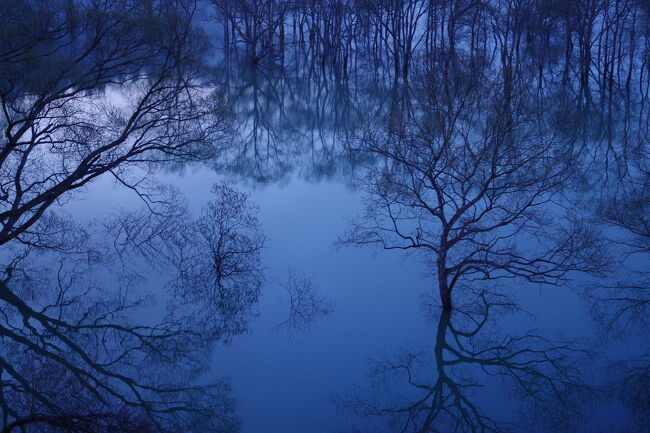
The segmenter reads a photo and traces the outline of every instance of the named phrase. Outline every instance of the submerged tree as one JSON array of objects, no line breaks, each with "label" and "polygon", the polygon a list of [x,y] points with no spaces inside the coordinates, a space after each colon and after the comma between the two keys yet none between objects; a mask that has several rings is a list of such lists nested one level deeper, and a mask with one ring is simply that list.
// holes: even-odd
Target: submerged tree
[{"label": "submerged tree", "polygon": [[398,123],[372,124],[360,138],[361,148],[380,157],[378,168],[371,169],[365,183],[367,211],[353,222],[340,242],[353,245],[376,245],[380,248],[422,252],[435,277],[443,307],[448,310],[452,308],[452,292],[462,279],[491,279],[519,277],[535,283],[561,284],[573,270],[595,270],[603,261],[596,234],[568,209],[569,201],[562,199],[562,187],[571,181],[573,158],[552,130],[547,127],[543,113],[532,109],[523,90],[517,89],[519,97],[505,98],[501,88],[482,85],[461,75],[442,88],[437,87],[432,76],[427,86],[415,90],[421,97],[413,115],[404,117]]},{"label": "submerged tree", "polygon": [[316,320],[330,315],[333,311],[333,305],[326,296],[321,293],[317,285],[313,282],[311,278],[300,273],[294,269],[289,269],[287,277],[285,281],[280,283],[286,292],[288,298],[289,310],[288,316],[286,319],[274,326],[275,329],[284,328],[288,330],[302,330],[312,325]]},{"label": "submerged tree", "polygon": [[[581,290],[590,307],[593,319],[601,326],[603,337],[626,341],[632,336],[637,340],[634,346],[642,350],[627,359],[612,361],[605,366],[607,381],[613,396],[628,409],[632,431],[650,432],[650,353],[647,349],[649,338],[648,327],[650,316],[650,273],[647,265],[650,258],[650,151],[646,140],[640,139],[632,153],[621,164],[625,169],[612,178],[603,190],[596,213],[596,221],[605,226],[613,248],[618,252],[620,272],[599,280],[586,283]],[[647,117],[640,125],[642,130],[648,127]]]}]

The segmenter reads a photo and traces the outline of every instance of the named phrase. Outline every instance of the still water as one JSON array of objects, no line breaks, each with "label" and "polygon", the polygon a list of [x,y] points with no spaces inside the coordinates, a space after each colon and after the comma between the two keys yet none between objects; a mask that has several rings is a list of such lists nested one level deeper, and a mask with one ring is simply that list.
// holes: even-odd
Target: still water
[{"label": "still water", "polygon": [[[604,432],[641,431],[644,410],[624,399],[629,380],[644,380],[623,367],[627,361],[644,359],[648,341],[644,333],[634,330],[614,338],[597,323],[589,310],[591,304],[580,295],[594,280],[577,273],[567,285],[557,287],[507,280],[474,284],[458,294],[458,309],[449,315],[440,311],[434,280],[418,257],[366,248],[341,247],[337,242],[353,218],[364,211],[363,196],[364,157],[344,147],[350,133],[348,127],[376,107],[400,107],[407,89],[371,87],[362,79],[342,84],[335,77],[297,78],[262,69],[238,69],[223,83],[237,119],[234,153],[208,165],[190,165],[159,175],[161,181],[178,186],[195,211],[208,199],[211,184],[224,180],[246,194],[259,209],[259,217],[267,240],[262,255],[265,277],[262,296],[248,331],[215,351],[210,374],[229,379],[245,433],[449,431]],[[285,283],[291,274],[310,282],[331,309],[300,327],[284,326],[292,311]]]},{"label": "still water", "polygon": [[650,359],[648,325],[650,301],[650,6],[639,0],[459,0],[213,1],[71,2],[1,2],[0,38],[8,48],[0,56],[0,198],[2,225],[0,232],[0,408],[2,433],[98,432],[331,433],[423,432],[650,433]]},{"label": "still water", "polygon": [[[364,210],[356,172],[329,170],[332,175],[312,177],[315,167],[301,154],[293,161],[288,161],[294,169],[274,180],[242,176],[202,165],[191,165],[159,174],[157,180],[177,186],[195,212],[210,198],[210,186],[224,180],[245,193],[259,209],[259,216],[267,241],[262,253],[265,278],[262,296],[248,331],[214,352],[208,375],[226,379],[231,385],[244,432],[327,433],[354,431],[380,432],[415,431],[432,423],[441,431],[453,431],[453,424],[460,423],[471,431],[507,431],[554,432],[561,428],[579,432],[612,432],[635,431],[635,409],[623,405],[612,386],[618,379],[609,363],[643,358],[647,343],[643,333],[626,335],[621,339],[608,338],[588,312],[589,304],[575,290],[588,281],[579,275],[564,288],[509,281],[477,285],[478,292],[486,288],[496,294],[483,305],[469,294],[466,309],[459,294],[458,310],[443,318],[437,303],[435,281],[417,257],[363,248],[338,247],[337,242],[350,220]],[[289,295],[283,284],[292,273],[308,279],[332,308],[300,328],[281,325],[290,315]],[[138,199],[106,181],[93,186],[102,194],[88,194],[84,200],[68,204],[68,211],[96,218],[118,207],[138,206]],[[485,304],[518,302],[519,307],[490,306],[488,317],[473,336],[457,336],[457,331],[474,331],[483,320]],[[148,288],[156,296],[161,296],[155,283]],[[505,293],[513,296],[507,301],[499,297]]]},{"label": "still water", "polygon": [[[258,314],[247,333],[216,350],[212,372],[229,377],[246,433],[453,431],[600,432],[646,431],[643,397],[625,398],[630,390],[646,396],[642,362],[635,377],[633,368],[647,353],[647,335],[634,327],[614,336],[604,330],[589,311],[592,304],[580,295],[596,281],[576,272],[568,284],[558,287],[508,280],[478,283],[459,294],[458,309],[449,315],[440,311],[434,278],[417,256],[363,248],[340,247],[337,243],[352,219],[363,212],[364,157],[345,147],[351,134],[349,127],[369,113],[408,107],[409,90],[398,83],[382,87],[361,77],[341,83],[336,75],[302,77],[261,68],[224,73],[228,78],[224,84],[239,121],[237,154],[211,167],[186,167],[180,172],[168,173],[169,182],[180,186],[191,202],[199,206],[211,183],[223,178],[247,193],[257,205],[267,243],[263,251],[266,278]],[[282,284],[292,272],[307,277],[333,308],[300,329],[280,326],[290,315],[289,295]]]},{"label": "still water", "polygon": [[[594,280],[576,273],[567,285],[555,287],[510,280],[473,283],[457,290],[456,310],[443,314],[438,303],[435,279],[417,256],[382,250],[340,246],[337,241],[353,219],[364,211],[362,179],[369,163],[362,155],[346,148],[347,129],[370,105],[384,107],[395,103],[389,90],[346,91],[343,99],[338,98],[336,79],[320,86],[271,74],[244,70],[241,84],[225,83],[236,113],[234,144],[218,161],[174,167],[157,173],[156,181],[176,186],[195,214],[211,196],[211,185],[222,181],[247,194],[256,207],[266,241],[262,254],[264,277],[262,295],[248,330],[225,345],[216,346],[207,377],[224,378],[231,386],[244,433],[303,433],[431,431],[598,432],[643,431],[643,409],[624,399],[629,385],[643,396],[643,371],[634,377],[634,362],[646,357],[647,335],[635,329],[614,337],[603,330],[589,310],[591,304],[580,295]],[[68,202],[66,211],[92,218],[108,215],[116,208],[139,207],[139,199],[108,181],[101,180],[79,201]],[[311,286],[328,308],[296,327],[286,323],[292,312],[287,282],[292,275]],[[147,291],[161,299],[163,281],[151,274]],[[274,89],[280,83],[305,92]],[[346,115],[338,115],[337,104],[348,105]]]},{"label": "still water", "polygon": [[[433,350],[443,334],[450,339],[453,335],[439,332],[440,313],[436,305],[426,301],[435,293],[432,278],[422,278],[424,266],[412,258],[366,249],[336,248],[335,242],[346,226],[346,221],[361,210],[360,194],[352,179],[336,178],[312,182],[294,176],[281,183],[239,183],[238,188],[247,192],[259,207],[262,224],[268,239],[263,255],[267,279],[259,307],[259,315],[252,323],[249,332],[235,339],[231,345],[217,349],[212,362],[213,374],[229,377],[246,432],[289,432],[398,431],[375,417],[361,417],[353,409],[374,403],[388,407],[408,407],[428,393],[409,385],[407,376],[390,377],[373,375],[373,361],[401,360],[409,352],[421,354],[423,362],[414,368],[422,384],[434,386],[438,372]],[[566,345],[567,353],[562,353],[560,369],[577,369],[576,374],[584,378],[581,400],[566,402],[578,407],[549,407],[559,413],[534,413],[535,398],[519,394],[507,367],[495,365],[484,370],[468,362],[445,366],[451,382],[466,385],[449,403],[472,408],[471,423],[484,423],[488,418],[505,423],[524,423],[523,431],[554,431],[540,415],[576,417],[584,410],[588,425],[573,431],[624,431],[630,424],[631,412],[621,405],[595,396],[610,378],[605,367],[606,360],[623,360],[643,355],[643,340],[632,337],[623,342],[603,340],[582,299],[568,287],[542,287],[530,284],[507,283],[493,287],[503,293],[512,293],[525,311],[491,311],[488,323],[475,338],[476,351],[490,347],[490,341],[502,344],[509,338],[519,338],[528,332],[552,341],[531,340],[517,345],[516,350],[539,350],[543,353],[515,358],[517,362],[539,361],[549,348]],[[276,327],[290,315],[287,292],[281,285],[292,268],[309,277],[333,305],[333,312],[300,330]],[[184,191],[191,203],[198,207],[219,175],[203,167],[165,176]],[[539,383],[540,404],[554,403],[554,396],[548,394],[551,384]],[[527,373],[558,374],[542,362]],[[460,327],[467,324],[459,311],[450,316]],[[498,352],[509,350],[505,344]]]},{"label": "still water", "polygon": [[[588,283],[580,275],[565,287],[551,287],[508,281],[477,287],[497,293],[485,303],[518,302],[518,309],[494,305],[475,335],[458,336],[456,331],[470,331],[483,322],[485,310],[473,300],[444,318],[435,299],[435,282],[417,257],[368,249],[338,247],[336,242],[351,219],[364,210],[356,171],[336,169],[335,165],[349,167],[349,158],[333,155],[323,177],[312,175],[324,166],[313,162],[313,141],[296,142],[293,138],[279,163],[288,169],[277,171],[274,180],[265,175],[250,176],[210,166],[192,165],[160,174],[158,180],[177,186],[195,211],[209,198],[211,184],[225,180],[246,193],[259,209],[259,216],[267,241],[262,254],[265,277],[262,297],[249,330],[226,346],[217,346],[209,374],[229,379],[245,433],[273,432],[416,431],[434,422],[442,432],[459,422],[471,431],[556,431],[559,425],[572,431],[599,432],[633,431],[634,409],[622,405],[611,388],[613,375],[608,362],[642,358],[646,342],[643,336],[627,335],[622,340],[607,338],[589,314],[587,304],[574,289]],[[289,295],[283,284],[292,272],[308,279],[333,309],[298,329],[281,325],[290,315]],[[106,183],[100,200],[92,194],[78,206],[83,213],[92,208],[98,215],[119,205],[135,205],[138,201]],[[271,158],[259,158],[259,167],[267,167]],[[512,294],[511,300],[500,299],[500,294]],[[281,139],[276,150],[285,150]],[[408,364],[411,380],[403,367]]]}]

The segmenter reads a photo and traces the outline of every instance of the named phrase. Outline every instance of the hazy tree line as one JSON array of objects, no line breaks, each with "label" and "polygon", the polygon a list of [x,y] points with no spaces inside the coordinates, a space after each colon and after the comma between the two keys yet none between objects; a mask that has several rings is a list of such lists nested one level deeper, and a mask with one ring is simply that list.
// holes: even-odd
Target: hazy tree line
[{"label": "hazy tree line", "polygon": [[462,81],[471,86],[503,89],[501,96],[506,102],[524,88],[530,93],[526,96],[543,108],[568,142],[585,146],[595,164],[590,167],[600,175],[614,169],[624,173],[647,130],[649,75],[649,23],[647,2],[633,0],[571,1],[380,1],[252,1],[248,2],[214,1],[209,13],[220,25],[226,59],[236,57],[255,64],[281,64],[289,74],[294,67],[301,67],[301,77],[314,77],[319,69],[334,68],[342,79],[375,76],[386,82],[399,79],[416,85],[424,74],[433,79],[450,97],[453,93],[452,83]]},{"label": "hazy tree line", "polygon": [[298,66],[290,71],[220,65],[218,74],[232,117],[237,118],[237,131],[234,135],[238,143],[215,160],[217,170],[231,172],[244,178],[262,182],[285,180],[289,174],[296,172],[309,179],[317,179],[334,175],[339,170],[349,170],[347,165],[354,165],[353,155],[344,153],[351,137],[350,128],[358,117],[360,105],[370,105],[371,101],[365,102],[366,88],[355,94],[355,89],[345,82],[333,70],[309,72]]},{"label": "hazy tree line", "polygon": [[206,13],[219,24],[216,33],[222,34],[225,59],[236,59],[263,66],[282,65],[283,72],[310,80],[325,76],[333,70],[344,88],[352,81],[352,89],[361,89],[358,81],[374,76],[384,90],[391,81],[401,79],[407,92],[416,92],[423,76],[435,83],[451,98],[454,94],[453,82],[480,88],[502,89],[499,97],[506,101],[521,97],[517,92],[527,91],[528,104],[537,104],[564,139],[592,163],[585,168],[608,181],[629,174],[629,163],[636,158],[647,129],[649,75],[648,70],[650,21],[646,2],[633,0],[573,1],[378,1],[214,1]]},{"label": "hazy tree line", "polygon": [[423,65],[429,68],[442,67],[450,73],[461,68],[469,72],[488,67],[499,67],[503,75],[503,85],[507,87],[519,79],[533,80],[530,84],[542,89],[555,85],[571,86],[577,100],[584,104],[602,103],[622,92],[638,92],[647,100],[648,76],[644,71],[648,66],[648,5],[640,0],[587,0],[557,1],[547,0],[457,1],[411,0],[290,1],[280,0],[243,2],[214,0],[214,16],[221,23],[225,49],[242,46],[251,62],[282,59],[287,55],[308,55],[314,62],[340,64],[349,72],[365,62],[378,62],[400,75],[408,76],[411,65]]}]

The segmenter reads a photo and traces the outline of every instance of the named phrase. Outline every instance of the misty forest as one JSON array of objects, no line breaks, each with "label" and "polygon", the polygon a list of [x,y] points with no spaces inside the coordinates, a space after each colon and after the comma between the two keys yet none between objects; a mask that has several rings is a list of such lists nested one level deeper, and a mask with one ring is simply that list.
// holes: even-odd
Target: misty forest
[{"label": "misty forest", "polygon": [[502,433],[649,433],[650,427],[650,4],[649,0],[0,0],[0,433]]}]

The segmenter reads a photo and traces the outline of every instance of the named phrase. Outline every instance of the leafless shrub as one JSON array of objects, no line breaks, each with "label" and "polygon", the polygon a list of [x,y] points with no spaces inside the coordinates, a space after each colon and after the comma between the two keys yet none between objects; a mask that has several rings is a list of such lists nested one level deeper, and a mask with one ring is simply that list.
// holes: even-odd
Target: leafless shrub
[{"label": "leafless shrub", "polygon": [[283,321],[274,327],[277,328],[283,328],[291,330],[302,330],[311,326],[318,320],[329,315],[333,312],[333,305],[326,296],[322,294],[318,288],[312,280],[294,269],[290,269],[286,280],[280,284],[285,290],[288,297],[289,309],[289,316]]}]

